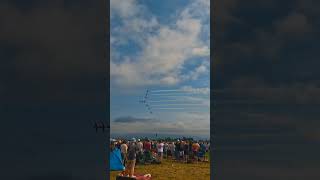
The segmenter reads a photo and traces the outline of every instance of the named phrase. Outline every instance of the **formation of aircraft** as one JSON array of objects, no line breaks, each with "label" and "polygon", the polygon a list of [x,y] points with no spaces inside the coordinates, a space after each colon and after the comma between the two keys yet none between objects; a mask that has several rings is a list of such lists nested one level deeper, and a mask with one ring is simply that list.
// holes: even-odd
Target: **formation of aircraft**
[{"label": "formation of aircraft", "polygon": [[147,100],[148,100],[149,96],[149,90],[147,90],[145,95],[144,96],[143,100],[140,100],[139,102],[145,105],[150,114],[152,114],[153,113],[151,108]]},{"label": "formation of aircraft", "polygon": [[[98,129],[102,129],[102,132],[104,132],[106,127],[104,123],[101,121],[97,121],[95,122],[94,123],[94,127],[96,130],[97,133],[98,131]],[[110,128],[109,124],[107,127],[108,128]]]},{"label": "formation of aircraft", "polygon": [[[143,94],[143,99],[139,101],[140,103],[144,104],[147,110],[150,114],[153,114],[153,110],[180,110],[198,108],[202,108],[205,104],[197,102],[194,102],[194,100],[189,100],[184,97],[189,97],[194,96],[194,92],[189,92],[185,90],[177,89],[173,89],[169,90],[146,90],[146,92],[144,96]],[[150,97],[154,97],[155,99],[150,100]],[[178,102],[174,104],[172,103],[167,103],[169,102]]]}]

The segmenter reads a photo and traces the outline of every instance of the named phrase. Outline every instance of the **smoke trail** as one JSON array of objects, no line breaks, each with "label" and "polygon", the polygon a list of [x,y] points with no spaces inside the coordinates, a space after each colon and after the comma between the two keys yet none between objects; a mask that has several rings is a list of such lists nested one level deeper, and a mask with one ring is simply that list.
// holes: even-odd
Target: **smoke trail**
[{"label": "smoke trail", "polygon": [[186,92],[186,90],[178,89],[174,89],[170,90],[152,90],[150,91],[151,93],[156,92],[156,93],[159,92]]},{"label": "smoke trail", "polygon": [[[186,95],[176,96],[172,95],[174,96],[167,95],[169,96],[155,96],[152,98],[176,98],[187,97],[191,97]],[[152,96],[149,96],[150,99]]]},{"label": "smoke trail", "polygon": [[170,106],[208,106],[205,104],[157,104],[155,105],[150,105],[151,107],[155,107]]},{"label": "smoke trail", "polygon": [[165,102],[180,102],[183,100],[171,99],[169,100],[162,100],[156,101],[150,100],[152,101],[149,100],[148,102],[152,103]]},{"label": "smoke trail", "polygon": [[166,107],[164,108],[152,108],[152,110],[156,109],[157,110],[180,110],[178,109],[182,110],[187,109],[199,108],[201,107],[180,107],[174,108]]},{"label": "smoke trail", "polygon": [[163,94],[165,93],[161,94],[162,93],[158,94],[160,93],[156,94],[150,94],[150,96],[163,96],[178,95],[192,95],[196,93],[186,92],[182,92],[180,93],[175,93]]},{"label": "smoke trail", "polygon": [[186,108],[153,108],[151,109],[162,110],[182,110]]}]

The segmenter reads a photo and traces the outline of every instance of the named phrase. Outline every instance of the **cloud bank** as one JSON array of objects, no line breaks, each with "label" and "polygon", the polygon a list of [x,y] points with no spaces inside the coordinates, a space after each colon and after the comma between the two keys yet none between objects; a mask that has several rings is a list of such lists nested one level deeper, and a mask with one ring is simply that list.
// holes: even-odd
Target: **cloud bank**
[{"label": "cloud bank", "polygon": [[[208,70],[209,58],[209,30],[208,21],[210,16],[209,11],[209,0],[196,0],[176,15],[175,20],[169,24],[161,24],[153,14],[149,12],[146,7],[133,0],[129,1],[115,0],[111,0],[111,17],[114,21],[119,20],[120,23],[113,23],[111,33],[111,77],[112,81],[115,85],[132,87],[136,86],[153,85],[175,85],[190,80],[197,80],[200,76],[205,75],[209,76]],[[117,50],[123,46],[135,46],[138,53],[130,55],[123,56]],[[190,61],[196,61],[194,67],[189,67],[187,72],[184,70]]]}]

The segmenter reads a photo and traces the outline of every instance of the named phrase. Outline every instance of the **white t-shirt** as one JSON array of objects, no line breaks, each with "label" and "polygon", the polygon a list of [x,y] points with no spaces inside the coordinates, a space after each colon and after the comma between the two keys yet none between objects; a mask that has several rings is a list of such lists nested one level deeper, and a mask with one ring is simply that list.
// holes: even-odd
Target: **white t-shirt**
[{"label": "white t-shirt", "polygon": [[120,149],[121,149],[121,153],[127,153],[128,147],[126,144],[121,144]]},{"label": "white t-shirt", "polygon": [[164,144],[163,143],[159,143],[158,146],[158,152],[163,152]]},{"label": "white t-shirt", "polygon": [[174,151],[175,150],[175,146],[174,142],[172,142],[171,147],[171,151]]},{"label": "white t-shirt", "polygon": [[204,145],[206,146],[206,150],[209,150],[209,144]]},{"label": "white t-shirt", "polygon": [[137,145],[138,148],[140,152],[143,152],[143,143],[142,142],[138,142]]}]

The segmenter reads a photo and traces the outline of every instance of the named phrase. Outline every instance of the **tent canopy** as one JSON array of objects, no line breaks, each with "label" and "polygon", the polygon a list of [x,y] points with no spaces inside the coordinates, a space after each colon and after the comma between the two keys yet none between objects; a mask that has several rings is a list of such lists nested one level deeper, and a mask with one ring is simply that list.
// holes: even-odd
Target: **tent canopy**
[{"label": "tent canopy", "polygon": [[116,148],[111,152],[110,153],[110,170],[113,170],[117,171],[124,170],[125,168],[122,163],[122,159],[120,149]]}]

